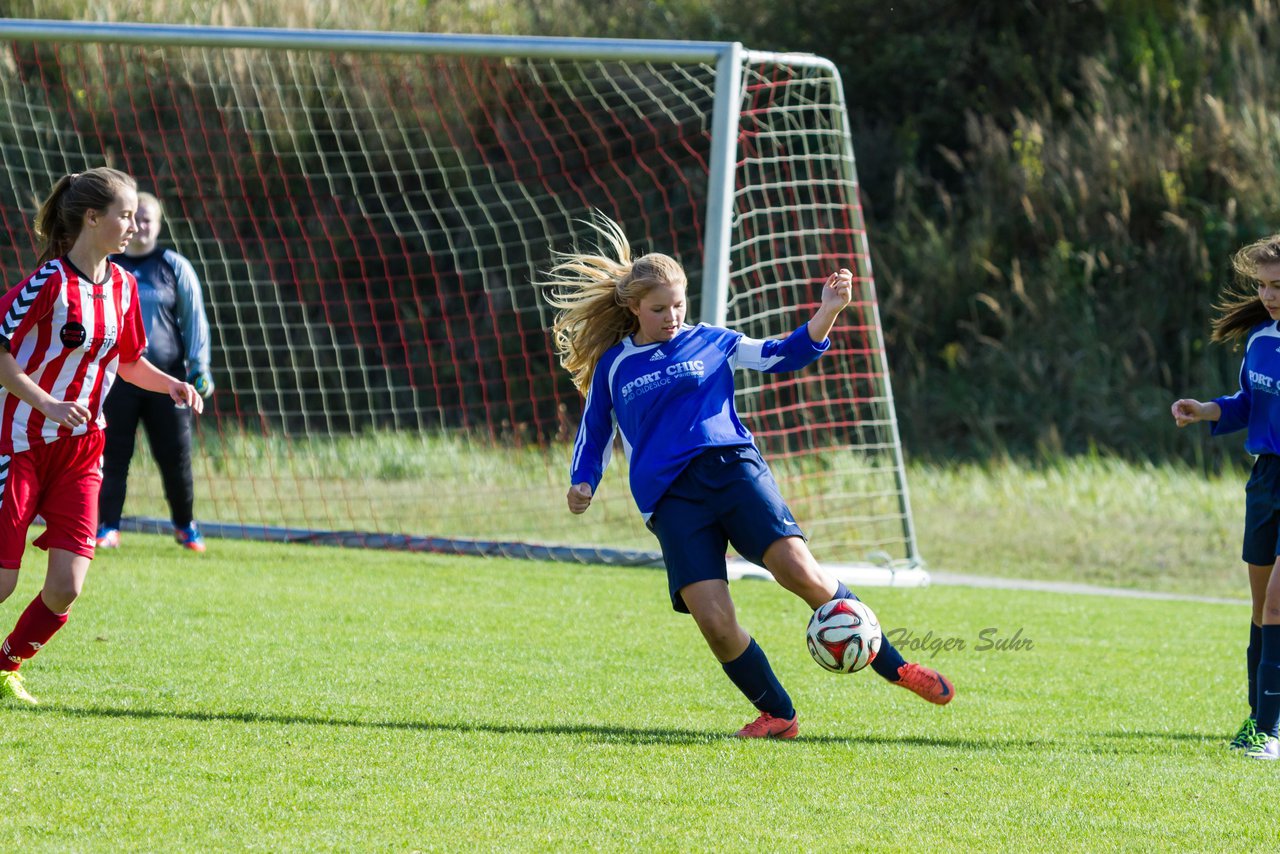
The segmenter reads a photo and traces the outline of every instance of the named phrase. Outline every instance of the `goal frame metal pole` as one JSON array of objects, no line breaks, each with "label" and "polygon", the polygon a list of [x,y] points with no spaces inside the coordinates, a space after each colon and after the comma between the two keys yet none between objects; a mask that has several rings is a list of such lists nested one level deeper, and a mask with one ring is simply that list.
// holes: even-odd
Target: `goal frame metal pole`
[{"label": "goal frame metal pole", "polygon": [[735,172],[738,148],[738,127],[740,119],[744,52],[740,44],[734,42],[718,57],[713,109],[707,207],[703,263],[701,320],[709,325],[726,326],[733,212],[736,187]]},{"label": "goal frame metal pole", "polygon": [[[854,148],[848,118],[847,102],[841,76],[837,67],[828,59],[811,54],[806,54],[748,51],[743,58],[744,65],[770,62],[816,68],[831,76],[835,100],[835,107],[844,118],[842,132],[843,156],[840,161],[844,173],[843,177],[850,187],[857,187],[857,181]],[[923,569],[924,561],[919,551],[905,473],[905,458],[898,428],[891,381],[882,340],[876,340],[876,351],[881,362],[886,405],[893,416],[892,447],[900,513],[903,521],[905,543],[907,552],[906,563],[908,569]],[[865,228],[861,228],[859,251],[864,259],[869,280],[874,283],[869,243]],[[870,308],[874,318],[874,328],[880,336],[883,329],[877,300],[871,300]]]}]

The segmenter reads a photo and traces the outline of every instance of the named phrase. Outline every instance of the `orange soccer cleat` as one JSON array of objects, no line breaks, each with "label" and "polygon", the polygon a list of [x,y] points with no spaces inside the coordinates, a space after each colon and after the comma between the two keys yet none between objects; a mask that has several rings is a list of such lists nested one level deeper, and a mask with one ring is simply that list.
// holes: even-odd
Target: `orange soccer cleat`
[{"label": "orange soccer cleat", "polygon": [[745,726],[734,735],[739,738],[757,738],[794,739],[798,733],[798,715],[794,715],[789,719],[780,718],[767,713],[761,713],[758,718]]},{"label": "orange soccer cleat", "polygon": [[899,681],[894,683],[910,690],[929,702],[941,705],[949,703],[955,696],[954,686],[943,675],[936,671],[916,663],[907,663],[898,668]]}]

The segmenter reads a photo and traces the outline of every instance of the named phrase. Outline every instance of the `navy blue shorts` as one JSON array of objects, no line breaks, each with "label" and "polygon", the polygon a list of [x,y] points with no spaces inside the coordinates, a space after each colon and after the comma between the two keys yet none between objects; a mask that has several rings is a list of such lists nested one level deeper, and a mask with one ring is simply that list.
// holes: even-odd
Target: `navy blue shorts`
[{"label": "navy blue shorts", "polygon": [[1265,454],[1257,458],[1246,486],[1246,507],[1242,557],[1246,563],[1264,566],[1273,565],[1280,552],[1280,456]]},{"label": "navy blue shorts", "polygon": [[670,597],[675,611],[689,613],[679,591],[688,584],[711,579],[727,580],[726,555],[729,543],[741,557],[762,567],[766,549],[780,538],[804,535],[781,496],[771,472],[754,445],[711,448],[693,459],[663,496],[649,520],[649,526],[659,539],[667,570]]}]

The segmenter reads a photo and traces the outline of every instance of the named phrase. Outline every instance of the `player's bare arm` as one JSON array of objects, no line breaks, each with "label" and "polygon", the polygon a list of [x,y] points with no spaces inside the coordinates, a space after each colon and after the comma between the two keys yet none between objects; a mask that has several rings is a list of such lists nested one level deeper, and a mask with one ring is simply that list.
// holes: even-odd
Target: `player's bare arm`
[{"label": "player's bare arm", "polygon": [[157,368],[144,358],[139,358],[136,362],[120,364],[118,370],[119,377],[145,390],[167,394],[176,404],[188,406],[197,414],[203,411],[203,399],[192,385],[170,376]]},{"label": "player's bare arm", "polygon": [[66,427],[76,427],[86,423],[91,416],[90,411],[84,406],[74,401],[59,401],[39,386],[21,369],[9,351],[0,347],[0,383],[12,393],[51,420]]},{"label": "player's bare arm", "polygon": [[822,342],[827,338],[839,314],[851,302],[852,292],[852,272],[843,268],[829,275],[822,288],[821,305],[807,325],[811,341]]},{"label": "player's bare arm", "polygon": [[1180,399],[1172,404],[1172,414],[1177,426],[1181,427],[1202,421],[1218,421],[1221,417],[1221,409],[1217,403],[1213,402],[1205,403],[1192,399]]}]

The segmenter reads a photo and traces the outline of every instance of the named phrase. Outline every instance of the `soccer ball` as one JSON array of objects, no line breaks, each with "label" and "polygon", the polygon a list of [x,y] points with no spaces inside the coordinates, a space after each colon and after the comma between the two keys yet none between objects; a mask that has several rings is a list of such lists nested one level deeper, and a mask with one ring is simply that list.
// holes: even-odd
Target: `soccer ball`
[{"label": "soccer ball", "polygon": [[882,632],[875,614],[862,601],[851,599],[836,599],[822,605],[813,614],[807,628],[807,644],[810,654],[819,665],[832,672],[851,673],[861,670],[873,661],[878,653],[882,639]]}]

